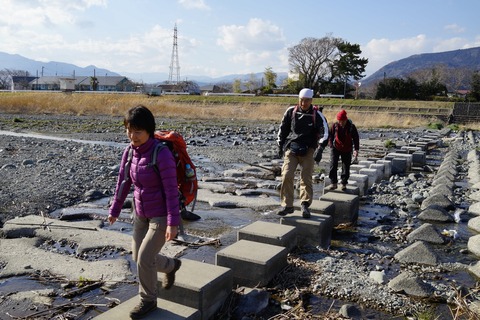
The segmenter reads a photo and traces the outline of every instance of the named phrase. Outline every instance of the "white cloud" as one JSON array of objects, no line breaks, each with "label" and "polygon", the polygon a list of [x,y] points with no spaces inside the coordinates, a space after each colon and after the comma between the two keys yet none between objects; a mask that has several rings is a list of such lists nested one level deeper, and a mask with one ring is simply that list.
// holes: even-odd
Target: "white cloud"
[{"label": "white cloud", "polygon": [[452,24],[444,26],[444,30],[448,31],[452,33],[463,33],[465,32],[465,28],[460,26],[456,24]]},{"label": "white cloud", "polygon": [[267,67],[271,67],[275,71],[280,70],[285,71],[288,67],[288,62],[285,58],[286,54],[286,40],[282,29],[269,21],[265,21],[257,18],[251,18],[246,25],[227,25],[219,27],[220,36],[217,40],[217,44],[223,48],[228,53],[234,54],[227,59],[242,69],[237,72],[256,72],[263,70]]},{"label": "white cloud", "polygon": [[285,39],[282,29],[268,21],[264,21],[253,17],[245,26],[239,26],[235,25],[223,26],[219,27],[220,37],[217,41],[217,44],[224,48],[227,51],[233,51],[237,52],[241,51],[245,52],[254,51],[262,51],[264,50],[273,51],[282,49],[285,45]]},{"label": "white cloud", "polygon": [[178,0],[179,4],[183,6],[184,8],[189,9],[193,9],[210,10],[210,8],[209,6],[205,4],[204,0]]},{"label": "white cloud", "polygon": [[429,42],[425,35],[421,34],[414,37],[395,40],[385,39],[373,39],[368,42],[366,46],[362,48],[362,55],[370,60],[369,61],[366,69],[367,76],[370,75],[385,65],[391,62],[408,57],[408,56],[425,52],[429,46]]}]

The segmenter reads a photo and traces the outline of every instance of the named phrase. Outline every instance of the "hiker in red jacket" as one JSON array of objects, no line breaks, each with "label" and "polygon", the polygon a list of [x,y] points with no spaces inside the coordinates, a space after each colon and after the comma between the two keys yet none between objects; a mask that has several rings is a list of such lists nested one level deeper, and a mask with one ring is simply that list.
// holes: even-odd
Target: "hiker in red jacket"
[{"label": "hiker in red jacket", "polygon": [[[139,287],[140,302],[130,313],[131,319],[139,319],[157,308],[157,273],[161,272],[165,274],[162,285],[165,289],[169,289],[175,281],[175,274],[181,265],[181,260],[168,257],[160,253],[165,242],[173,239],[177,236],[180,220],[178,191],[175,159],[168,148],[163,148],[158,152],[156,161],[160,165],[158,174],[150,164],[152,153],[159,141],[154,138],[155,120],[150,110],[143,106],[138,106],[130,109],[125,116],[124,123],[130,143],[124,151],[121,162],[115,194],[110,210],[108,219],[111,225],[116,221],[132,185],[134,186],[134,211],[132,253],[133,260],[137,263]],[[130,153],[132,158],[128,159]],[[130,148],[134,151],[129,152]]]},{"label": "hiker in red jacket", "polygon": [[347,112],[342,109],[336,116],[337,121],[331,126],[329,136],[329,145],[331,148],[329,177],[332,183],[329,189],[334,190],[338,188],[338,178],[337,174],[339,157],[341,158],[342,164],[342,169],[340,177],[342,186],[340,190],[346,190],[349,177],[350,177],[350,166],[352,162],[352,150],[353,152],[353,158],[355,162],[358,156],[359,144],[359,135],[356,127],[351,120],[347,118]]}]

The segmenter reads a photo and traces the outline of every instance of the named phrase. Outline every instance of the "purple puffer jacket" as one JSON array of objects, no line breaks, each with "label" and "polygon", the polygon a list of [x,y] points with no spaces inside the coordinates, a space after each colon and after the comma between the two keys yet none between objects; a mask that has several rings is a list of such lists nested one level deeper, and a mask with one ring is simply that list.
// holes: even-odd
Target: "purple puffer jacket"
[{"label": "purple puffer jacket", "polygon": [[[118,217],[132,184],[134,185],[134,199],[135,211],[138,216],[149,218],[167,216],[167,224],[170,226],[178,226],[180,223],[178,190],[176,174],[176,166],[174,158],[170,150],[166,147],[159,150],[157,158],[158,174],[152,166],[149,166],[154,148],[158,141],[151,137],[146,143],[138,147],[128,146],[125,150],[122,157],[114,199],[110,208],[110,215],[114,217]],[[130,179],[125,180],[125,167],[128,155],[128,150],[130,147],[134,150],[130,170]]]}]

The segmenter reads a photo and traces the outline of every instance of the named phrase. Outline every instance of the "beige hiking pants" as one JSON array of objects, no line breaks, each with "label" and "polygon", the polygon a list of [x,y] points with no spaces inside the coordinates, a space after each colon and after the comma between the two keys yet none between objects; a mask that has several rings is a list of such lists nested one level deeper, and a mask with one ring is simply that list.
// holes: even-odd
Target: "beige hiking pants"
[{"label": "beige hiking pants", "polygon": [[287,150],[284,157],[284,163],[282,167],[282,183],[280,192],[281,198],[281,205],[285,207],[293,207],[294,199],[294,183],[297,166],[300,166],[301,171],[300,176],[300,195],[301,202],[306,202],[310,205],[313,199],[313,194],[312,177],[314,166],[314,161],[313,157],[314,149],[309,147],[307,154],[301,157],[293,155],[290,150]]},{"label": "beige hiking pants", "polygon": [[135,214],[133,227],[132,250],[132,258],[137,263],[137,267],[139,286],[139,293],[142,301],[155,301],[157,298],[157,289],[158,283],[157,272],[167,273],[173,270],[174,266],[174,260],[161,254],[160,251],[165,243],[165,235],[167,223],[167,217],[160,217],[151,219],[140,217]]}]

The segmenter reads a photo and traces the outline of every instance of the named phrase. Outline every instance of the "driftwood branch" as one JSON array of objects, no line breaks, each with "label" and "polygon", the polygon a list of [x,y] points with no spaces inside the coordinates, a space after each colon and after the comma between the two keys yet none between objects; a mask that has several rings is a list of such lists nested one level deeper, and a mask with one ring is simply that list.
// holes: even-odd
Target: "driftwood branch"
[{"label": "driftwood branch", "polygon": [[30,223],[17,223],[8,221],[4,224],[7,225],[7,224],[16,225],[33,226],[37,226],[48,229],[50,231],[52,231],[48,228],[56,228],[75,229],[91,231],[98,231],[98,229],[96,228],[82,227],[74,226],[58,225],[52,224],[48,224],[40,223],[42,224]]},{"label": "driftwood branch", "polygon": [[250,163],[244,160],[240,159],[237,159],[240,161],[251,166],[257,167],[262,169],[267,170],[271,172],[276,176],[282,175],[281,174],[281,168],[279,167],[275,167],[271,168],[267,167],[257,164]]}]

